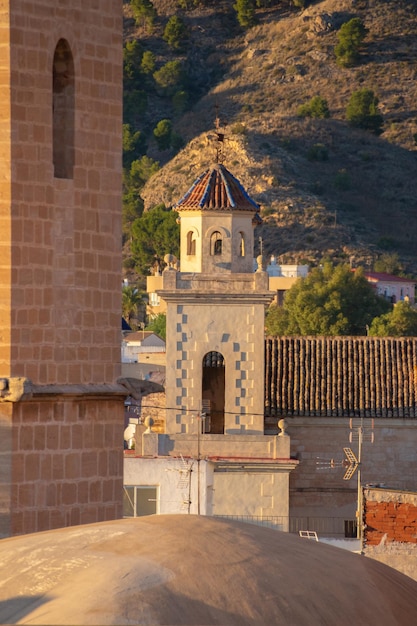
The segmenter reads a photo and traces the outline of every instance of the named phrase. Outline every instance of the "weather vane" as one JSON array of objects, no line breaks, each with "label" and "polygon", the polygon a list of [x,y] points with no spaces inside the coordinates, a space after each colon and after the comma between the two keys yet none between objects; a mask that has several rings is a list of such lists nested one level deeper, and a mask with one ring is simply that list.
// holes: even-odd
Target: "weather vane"
[{"label": "weather vane", "polygon": [[218,113],[219,106],[216,103],[215,107],[216,115],[215,119],[216,139],[216,163],[223,163],[225,159],[224,149],[225,135],[224,130],[221,130],[220,119]]}]

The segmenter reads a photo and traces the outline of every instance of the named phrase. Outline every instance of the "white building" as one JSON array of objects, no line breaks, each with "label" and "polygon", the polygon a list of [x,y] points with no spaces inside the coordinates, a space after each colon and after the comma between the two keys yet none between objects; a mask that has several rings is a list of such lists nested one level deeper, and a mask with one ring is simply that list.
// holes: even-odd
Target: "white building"
[{"label": "white building", "polygon": [[141,355],[153,353],[165,353],[165,341],[160,337],[151,331],[137,331],[126,334],[122,339],[121,352],[121,359],[122,363],[138,363],[141,359]]}]

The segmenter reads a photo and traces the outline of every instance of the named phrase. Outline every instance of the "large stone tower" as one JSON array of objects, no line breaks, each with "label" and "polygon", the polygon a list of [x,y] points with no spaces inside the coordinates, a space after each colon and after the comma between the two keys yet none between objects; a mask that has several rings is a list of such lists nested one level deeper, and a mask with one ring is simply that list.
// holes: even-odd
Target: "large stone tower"
[{"label": "large stone tower", "polygon": [[179,214],[181,229],[181,273],[169,268],[163,273],[163,290],[159,293],[167,303],[167,366],[166,379],[167,419],[166,428],[168,433],[191,433],[193,428],[190,416],[195,411],[204,410],[207,415],[205,431],[214,434],[245,434],[258,435],[264,433],[264,391],[263,387],[264,355],[264,310],[272,295],[268,288],[268,276],[261,266],[257,272],[253,273],[253,232],[260,208],[249,196],[239,182],[223,164],[216,163],[199,177],[175,208]]},{"label": "large stone tower", "polygon": [[2,168],[0,182],[0,531],[2,536],[118,517],[121,513],[122,467],[123,389],[116,384],[120,360],[120,271],[122,12],[121,1],[5,0],[0,6],[0,148]]}]

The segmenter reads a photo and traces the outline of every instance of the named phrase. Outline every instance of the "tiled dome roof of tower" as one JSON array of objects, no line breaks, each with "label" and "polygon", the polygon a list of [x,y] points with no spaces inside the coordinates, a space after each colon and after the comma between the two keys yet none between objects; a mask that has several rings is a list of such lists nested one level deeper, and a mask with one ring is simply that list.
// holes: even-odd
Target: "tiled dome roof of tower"
[{"label": "tiled dome roof of tower", "polygon": [[251,198],[241,184],[224,165],[217,163],[205,171],[198,177],[190,188],[174,207],[177,210],[206,210],[231,211],[235,210],[248,211],[258,214],[260,210],[260,206]]}]

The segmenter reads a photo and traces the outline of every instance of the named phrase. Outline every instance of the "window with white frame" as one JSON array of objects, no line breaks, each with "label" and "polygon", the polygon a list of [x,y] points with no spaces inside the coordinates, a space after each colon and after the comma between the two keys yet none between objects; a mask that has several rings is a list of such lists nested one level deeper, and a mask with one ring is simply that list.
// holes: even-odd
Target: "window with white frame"
[{"label": "window with white frame", "polygon": [[125,486],[123,494],[123,517],[136,517],[157,514],[158,490],[158,486]]}]

